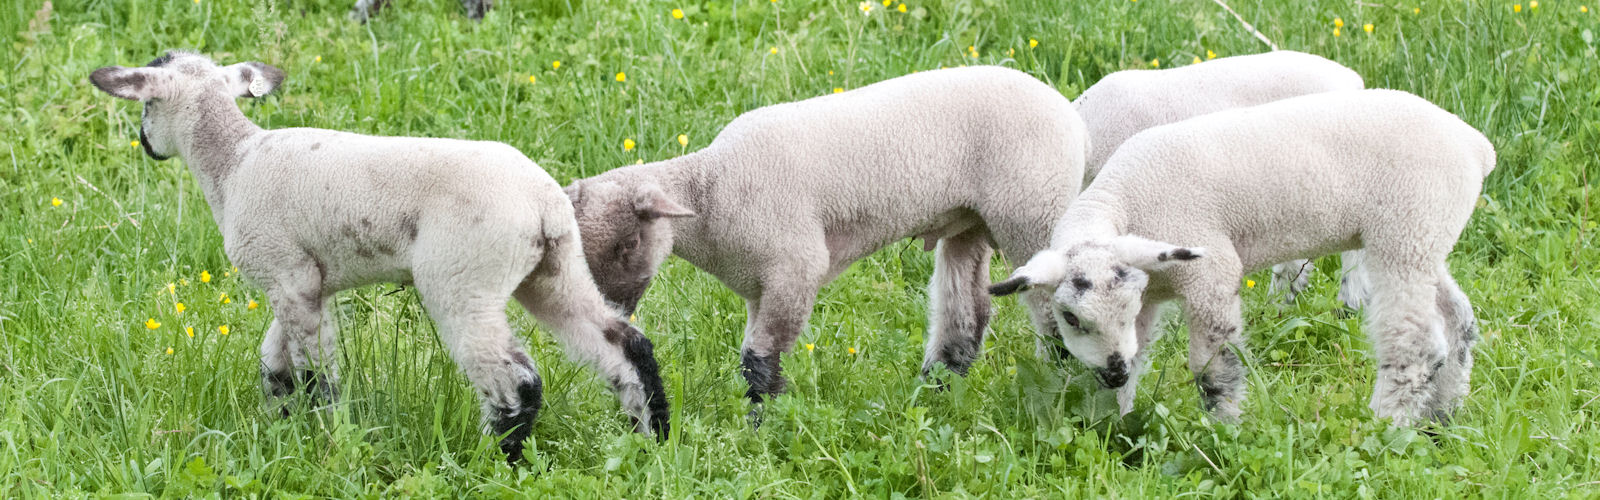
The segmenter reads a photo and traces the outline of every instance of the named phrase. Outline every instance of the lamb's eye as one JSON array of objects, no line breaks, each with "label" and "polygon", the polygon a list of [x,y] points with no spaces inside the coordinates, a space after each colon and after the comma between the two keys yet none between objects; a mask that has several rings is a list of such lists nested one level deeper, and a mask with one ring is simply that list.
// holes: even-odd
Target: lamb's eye
[{"label": "lamb's eye", "polygon": [[1080,322],[1077,316],[1072,313],[1068,311],[1063,310],[1061,313],[1064,320],[1067,324],[1074,328],[1080,328],[1081,330]]}]

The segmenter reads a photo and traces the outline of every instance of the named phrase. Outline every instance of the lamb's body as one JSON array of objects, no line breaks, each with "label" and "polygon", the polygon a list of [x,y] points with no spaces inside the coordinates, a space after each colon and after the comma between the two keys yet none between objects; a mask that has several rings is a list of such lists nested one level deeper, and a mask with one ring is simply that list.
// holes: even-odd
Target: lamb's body
[{"label": "lamb's body", "polygon": [[[991,306],[984,293],[991,240],[1009,256],[1026,256],[1047,246],[1047,229],[1080,189],[1083,127],[1069,103],[1055,90],[1022,73],[992,66],[926,72],[889,80],[848,92],[758,109],[736,118],[705,150],[657,164],[623,168],[575,183],[567,189],[577,207],[591,266],[598,267],[609,258],[587,245],[592,237],[602,247],[618,232],[615,221],[605,219],[608,201],[658,184],[668,198],[698,215],[670,223],[671,252],[714,275],[747,300],[748,314],[743,361],[753,400],[783,390],[777,355],[790,350],[807,323],[818,289],[855,261],[897,240],[919,236],[937,248],[937,264],[930,288],[930,331],[924,369],[938,362],[962,374],[980,349]],[[604,291],[612,283],[638,280],[598,270],[594,273]],[[1054,335],[1046,316],[1036,316],[1043,335]],[[646,231],[644,247],[669,242]]]},{"label": "lamb's body", "polygon": [[219,68],[201,55],[171,53],[143,68],[101,68],[90,79],[109,94],[146,102],[142,140],[151,157],[182,156],[200,183],[222,235],[227,256],[248,277],[263,287],[275,315],[261,346],[263,380],[271,397],[293,394],[298,384],[315,396],[330,399],[336,395],[336,334],[332,298],[337,291],[378,282],[414,283],[448,350],[480,394],[490,433],[506,435],[501,444],[511,460],[518,460],[540,405],[542,385],[534,365],[514,337],[505,316],[505,304],[512,296],[547,326],[575,358],[593,365],[612,385],[641,432],[666,432],[667,408],[650,342],[606,303],[588,275],[572,207],[557,183],[517,150],[501,143],[402,137],[376,137],[319,129],[263,130],[249,121],[231,100],[235,95],[262,96],[282,79],[282,71],[256,62]]},{"label": "lamb's body", "polygon": [[[1258,105],[1286,98],[1324,92],[1362,89],[1365,83],[1358,73],[1336,62],[1315,55],[1292,51],[1279,50],[1260,54],[1228,57],[1171,69],[1159,70],[1127,70],[1108,75],[1083,92],[1074,103],[1086,125],[1090,136],[1090,149],[1086,159],[1084,186],[1091,184],[1107,160],[1131,136],[1147,129],[1218,111]],[[1307,260],[1296,260],[1274,266],[1272,290],[1289,301],[1307,286],[1310,266]],[[1353,308],[1361,306],[1367,292],[1367,285],[1356,266],[1360,259],[1360,252],[1348,252],[1343,257],[1344,277],[1339,296]]]},{"label": "lamb's body", "polygon": [[[1289,259],[1312,258],[1334,252],[1363,249],[1375,287],[1368,326],[1380,366],[1372,408],[1401,424],[1448,413],[1465,393],[1476,331],[1469,303],[1449,274],[1445,259],[1473,211],[1485,175],[1494,168],[1494,148],[1483,135],[1450,113],[1416,96],[1388,89],[1313,94],[1253,107],[1210,114],[1136,134],[1114,154],[1097,180],[1067,212],[1057,227],[1050,252],[1060,252],[1070,275],[1076,251],[1130,236],[1205,250],[1205,257],[1187,263],[1155,265],[1143,294],[1142,315],[1170,299],[1182,298],[1190,333],[1190,368],[1195,372],[1206,406],[1225,416],[1236,416],[1243,389],[1243,368],[1234,352],[1243,349],[1238,289],[1241,274]],[[1137,333],[1139,354],[1130,370],[1136,382],[1152,325],[1142,325]],[[1089,322],[1098,312],[1078,310]],[[1124,386],[1125,404],[1134,384]]]}]

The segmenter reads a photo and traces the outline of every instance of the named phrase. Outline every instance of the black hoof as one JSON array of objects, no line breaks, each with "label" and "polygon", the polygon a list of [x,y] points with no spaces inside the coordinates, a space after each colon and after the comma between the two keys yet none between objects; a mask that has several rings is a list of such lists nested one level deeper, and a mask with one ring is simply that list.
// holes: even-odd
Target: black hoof
[{"label": "black hoof", "polygon": [[500,444],[501,451],[506,454],[508,463],[515,464],[521,461],[523,457],[524,442],[531,434],[531,430],[542,404],[542,383],[539,378],[519,384],[517,390],[519,407],[496,408],[491,430],[497,435],[503,435]]}]

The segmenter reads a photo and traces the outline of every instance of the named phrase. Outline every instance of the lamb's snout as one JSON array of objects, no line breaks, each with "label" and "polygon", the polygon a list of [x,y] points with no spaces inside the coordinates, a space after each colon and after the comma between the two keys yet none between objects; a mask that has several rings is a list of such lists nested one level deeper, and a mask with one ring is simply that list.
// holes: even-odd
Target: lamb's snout
[{"label": "lamb's snout", "polygon": [[1096,368],[1096,376],[1104,388],[1111,389],[1119,388],[1128,382],[1129,376],[1126,365],[1122,357],[1119,353],[1114,353],[1107,358],[1106,368]]}]

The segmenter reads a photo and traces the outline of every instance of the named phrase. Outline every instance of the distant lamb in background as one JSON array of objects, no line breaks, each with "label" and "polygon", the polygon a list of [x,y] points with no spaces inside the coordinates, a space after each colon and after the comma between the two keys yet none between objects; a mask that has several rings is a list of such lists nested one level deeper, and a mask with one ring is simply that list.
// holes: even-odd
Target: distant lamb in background
[{"label": "distant lamb in background", "polygon": [[[925,72],[883,81],[856,90],[752,110],[732,121],[706,149],[674,159],[618,169],[572,183],[566,188],[576,210],[590,267],[606,297],[632,311],[661,263],[671,252],[713,275],[747,301],[747,317],[741,369],[750,386],[747,396],[756,403],[785,389],[778,356],[791,350],[806,326],[819,290],[854,262],[900,239],[917,237],[937,253],[929,293],[929,327],[923,372],[939,363],[962,375],[980,352],[992,305],[985,292],[992,244],[1016,259],[1046,248],[1049,228],[1080,190],[1085,131],[1069,101],[1051,87],[1022,72],[998,67],[969,67]],[[1042,339],[1056,337],[1047,309],[1029,308]],[[1061,349],[1060,340],[1044,340],[1040,349]]]},{"label": "distant lamb in background", "polygon": [[1036,255],[1007,280],[991,287],[992,293],[1048,296],[1072,355],[1095,368],[1104,386],[1119,389],[1119,402],[1127,413],[1154,334],[1156,312],[1160,303],[1181,298],[1190,334],[1188,359],[1205,407],[1224,419],[1238,417],[1245,388],[1239,285],[1241,274],[1278,262],[1362,248],[1374,287],[1366,326],[1379,365],[1371,408],[1400,425],[1448,416],[1467,392],[1477,329],[1470,304],[1448,271],[1446,258],[1472,213],[1485,177],[1496,166],[1493,145],[1478,131],[1454,115],[1414,95],[1392,90],[1359,90],[1316,94],[1205,115],[1138,133],[1114,153],[1099,176],[1059,221],[1049,249]]},{"label": "distant lamb in background", "polygon": [[[1083,92],[1074,103],[1090,134],[1090,148],[1086,159],[1084,185],[1089,186],[1109,157],[1131,136],[1146,129],[1217,111],[1251,106],[1307,94],[1364,88],[1363,78],[1351,69],[1319,56],[1293,51],[1280,50],[1259,54],[1227,57],[1182,67],[1162,70],[1125,70],[1108,75]],[[1309,260],[1297,260],[1273,266],[1271,293],[1289,303],[1307,286],[1312,267]],[[1342,254],[1342,278],[1339,298],[1351,309],[1360,309],[1371,287],[1359,269],[1360,251],[1352,251]]]},{"label": "distant lamb in background", "polygon": [[[351,19],[365,23],[371,16],[376,14],[390,4],[392,0],[357,0],[351,11]],[[493,7],[494,0],[461,0],[462,5],[468,18],[474,20],[481,20],[486,13]]]},{"label": "distant lamb in background", "polygon": [[263,130],[248,120],[233,99],[267,95],[285,78],[282,70],[256,61],[220,67],[202,55],[171,51],[143,68],[105,67],[92,72],[91,82],[109,95],[144,102],[140,142],[151,158],[182,157],[199,182],[223,236],[226,254],[243,273],[264,288],[275,315],[261,346],[262,374],[268,394],[275,398],[295,393],[297,381],[321,400],[336,398],[336,333],[332,299],[335,292],[376,282],[415,283],[429,314],[438,322],[441,340],[479,393],[488,432],[506,435],[500,444],[512,462],[519,460],[542,398],[542,381],[508,325],[504,307],[511,296],[548,327],[572,357],[596,368],[614,388],[640,432],[666,437],[669,411],[650,340],[604,302],[585,265],[572,208],[558,183],[514,148],[498,143],[425,138],[377,137],[310,128]]}]

